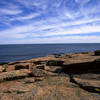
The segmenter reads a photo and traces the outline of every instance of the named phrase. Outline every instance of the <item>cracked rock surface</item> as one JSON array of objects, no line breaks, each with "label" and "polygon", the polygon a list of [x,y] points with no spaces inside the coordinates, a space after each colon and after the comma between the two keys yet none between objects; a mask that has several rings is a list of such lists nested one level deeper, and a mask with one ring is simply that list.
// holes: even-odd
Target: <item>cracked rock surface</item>
[{"label": "cracked rock surface", "polygon": [[55,55],[50,55],[46,57],[32,59],[24,61],[20,61],[6,64],[1,64],[0,67],[0,100],[100,100],[100,57],[99,53],[91,52],[82,52],[84,53],[71,54],[67,54],[60,56],[55,57]]}]

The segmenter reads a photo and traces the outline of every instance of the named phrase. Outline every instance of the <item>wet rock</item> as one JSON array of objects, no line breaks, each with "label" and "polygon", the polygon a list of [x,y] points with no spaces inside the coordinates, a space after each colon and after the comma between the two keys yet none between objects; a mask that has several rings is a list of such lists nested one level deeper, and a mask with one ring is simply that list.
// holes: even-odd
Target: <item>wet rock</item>
[{"label": "wet rock", "polygon": [[47,75],[44,71],[40,69],[34,68],[31,73],[30,76],[39,77],[46,76]]},{"label": "wet rock", "polygon": [[95,53],[95,56],[100,56],[100,50],[96,50],[94,53]]},{"label": "wet rock", "polygon": [[63,65],[63,61],[50,60],[48,61],[47,61],[46,65],[49,66],[62,66]]}]

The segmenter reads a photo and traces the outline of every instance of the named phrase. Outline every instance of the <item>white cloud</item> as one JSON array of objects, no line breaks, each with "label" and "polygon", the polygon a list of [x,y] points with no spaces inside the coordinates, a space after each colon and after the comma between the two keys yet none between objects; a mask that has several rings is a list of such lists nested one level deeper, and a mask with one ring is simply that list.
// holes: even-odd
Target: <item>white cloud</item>
[{"label": "white cloud", "polygon": [[29,34],[23,34],[27,32],[27,33],[34,28],[32,28],[32,25],[31,25],[25,25],[27,26],[15,27],[14,28],[3,31],[1,31],[0,36],[0,38],[23,38],[27,36]]},{"label": "white cloud", "polygon": [[75,0],[76,2],[83,5],[84,4],[88,3],[90,0]]},{"label": "white cloud", "polygon": [[22,12],[21,10],[16,10],[10,9],[0,8],[0,15],[14,15],[18,14]]},{"label": "white cloud", "polygon": [[[85,34],[89,33],[89,34],[97,32],[100,32],[100,26],[99,24],[95,25],[91,25],[91,24],[88,25],[87,23],[92,23],[96,21],[96,22],[99,21],[100,21],[100,19],[92,19],[88,20],[84,19],[85,20],[80,20],[76,21],[76,20],[69,23],[65,23],[58,20],[57,19],[56,23],[52,24],[50,24],[51,21],[55,21],[55,17],[54,19],[50,19],[50,20],[48,19],[44,21],[45,20],[40,20],[42,21],[32,23],[22,26],[13,27],[11,28],[0,32],[0,37],[3,38],[7,37],[10,38],[24,38],[28,36],[33,37],[39,37],[37,36],[42,37],[49,36],[62,35],[77,34]],[[82,24],[84,25],[81,25]]]},{"label": "white cloud", "polygon": [[88,25],[86,26],[77,26],[79,27],[75,26],[74,28],[66,28],[62,29],[64,28],[59,29],[55,32],[50,33],[52,32],[46,32],[48,33],[41,35],[44,36],[49,36],[62,35],[76,34],[85,34],[89,33],[89,34],[97,32],[100,32],[100,26],[94,26]]},{"label": "white cloud", "polygon": [[[27,7],[30,7],[34,5],[34,0],[18,0],[16,1]],[[38,5],[37,3],[36,5]]]},{"label": "white cloud", "polygon": [[13,39],[14,40],[5,41],[1,42],[3,41],[0,41],[0,44],[12,44],[10,43],[17,44],[27,44],[34,43],[32,44],[37,43],[100,43],[100,36],[68,36],[64,37],[60,37],[46,38],[41,39],[41,38],[26,39],[20,39],[16,41],[16,38],[15,40]]},{"label": "white cloud", "polygon": [[4,7],[0,7],[0,15],[16,15],[22,13],[22,11],[19,5],[13,3],[7,2],[4,1],[3,5],[4,3]]},{"label": "white cloud", "polygon": [[19,20],[20,21],[25,20],[29,20],[34,18],[40,15],[42,13],[38,12],[40,13],[34,13],[24,16],[22,16],[10,19],[10,21]]},{"label": "white cloud", "polygon": [[[62,37],[58,36],[58,37],[49,38],[45,38],[41,39],[42,38],[37,38],[33,40],[28,41],[31,43],[37,43],[37,41],[40,43],[99,43],[100,41],[100,36],[68,36]],[[24,42],[25,42],[25,41],[24,40]]]},{"label": "white cloud", "polygon": [[[100,4],[94,5],[93,7],[91,6],[85,6],[85,4],[91,0],[75,0],[76,2],[74,5],[73,2],[68,2],[71,4],[68,4],[67,0],[54,0],[56,1],[51,0],[17,0],[17,5],[19,2],[19,6],[16,5],[16,3],[14,8],[14,4],[10,4],[12,5],[11,7],[10,5],[5,8],[0,8],[0,15],[4,15],[2,16],[4,17],[0,16],[1,22],[2,23],[6,25],[11,26],[6,30],[0,31],[0,38],[18,39],[22,39],[27,38],[26,40],[30,37],[32,38],[36,38],[36,40],[34,39],[34,43],[36,41],[42,42],[46,41],[50,42],[51,40],[55,42],[58,41],[62,42],[59,40],[61,39],[57,37],[63,35],[64,35],[87,34],[87,33],[89,34],[97,32],[100,32],[100,14],[97,14],[95,17],[95,13],[99,13],[100,12],[99,7],[100,9]],[[61,40],[66,39],[64,40],[68,39],[74,41],[74,36],[72,37],[63,37]],[[48,37],[42,40],[39,40],[41,39],[36,37]],[[6,15],[14,15],[14,17],[10,18],[9,16]],[[17,21],[17,24],[13,23],[13,21]],[[49,36],[55,38],[50,39],[49,40]],[[74,8],[77,4],[79,7]],[[81,37],[77,37],[78,39],[83,38]],[[27,40],[32,42],[33,40]],[[92,39],[92,37],[90,38],[89,37],[87,38]],[[27,11],[24,10],[26,10],[27,8]],[[35,20],[33,19],[36,18]],[[9,25],[11,24],[12,26]],[[56,38],[54,37],[57,36]],[[86,36],[84,39],[85,40]],[[99,37],[94,37],[97,38]],[[53,1],[53,3],[51,2]],[[25,15],[24,13],[25,11]],[[22,26],[21,24],[22,22]],[[24,6],[24,9],[23,8]]]},{"label": "white cloud", "polygon": [[43,10],[45,10],[47,8],[48,0],[41,0],[43,1],[37,0],[17,0],[17,2],[18,2],[27,8],[31,9],[35,6],[42,9]]}]

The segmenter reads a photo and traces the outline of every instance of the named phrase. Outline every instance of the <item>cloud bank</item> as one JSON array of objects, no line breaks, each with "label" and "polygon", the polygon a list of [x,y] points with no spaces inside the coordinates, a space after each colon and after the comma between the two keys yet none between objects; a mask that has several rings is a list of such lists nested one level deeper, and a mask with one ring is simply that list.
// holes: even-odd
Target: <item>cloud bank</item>
[{"label": "cloud bank", "polygon": [[17,44],[26,43],[94,43],[99,43],[100,41],[100,0],[11,0],[2,0],[0,3],[0,44],[14,44],[19,43]]}]

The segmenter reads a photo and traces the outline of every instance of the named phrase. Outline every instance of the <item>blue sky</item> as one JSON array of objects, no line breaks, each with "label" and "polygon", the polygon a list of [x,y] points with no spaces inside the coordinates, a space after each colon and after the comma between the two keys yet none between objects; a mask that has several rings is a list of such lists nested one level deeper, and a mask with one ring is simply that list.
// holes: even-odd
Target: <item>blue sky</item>
[{"label": "blue sky", "polygon": [[9,44],[38,43],[100,43],[100,0],[1,0],[0,3],[0,44]]}]

